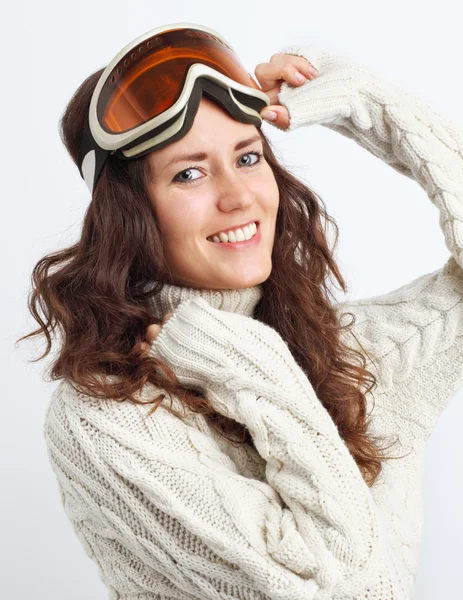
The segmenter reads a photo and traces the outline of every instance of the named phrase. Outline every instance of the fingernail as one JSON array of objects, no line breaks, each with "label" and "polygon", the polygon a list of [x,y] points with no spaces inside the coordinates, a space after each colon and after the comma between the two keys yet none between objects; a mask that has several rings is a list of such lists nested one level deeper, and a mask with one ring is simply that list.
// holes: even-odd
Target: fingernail
[{"label": "fingernail", "polygon": [[318,71],[313,66],[309,66],[308,71],[309,69],[309,71],[312,75],[316,76],[318,75]]},{"label": "fingernail", "polygon": [[306,81],[306,79],[300,72],[296,73],[295,78],[299,83],[302,83]]},{"label": "fingernail", "polygon": [[272,121],[276,120],[277,116],[277,114],[275,111],[269,110],[265,110],[261,115],[264,119],[268,121]]}]

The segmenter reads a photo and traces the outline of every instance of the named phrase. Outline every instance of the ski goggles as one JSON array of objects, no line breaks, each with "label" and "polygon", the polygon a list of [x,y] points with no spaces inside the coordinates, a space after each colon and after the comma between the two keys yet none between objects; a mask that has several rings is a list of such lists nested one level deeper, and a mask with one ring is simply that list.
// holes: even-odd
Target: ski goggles
[{"label": "ski goggles", "polygon": [[113,154],[122,159],[133,159],[180,139],[191,129],[203,93],[219,102],[235,120],[261,127],[262,123],[261,110],[270,104],[270,100],[243,65],[231,45],[217,32],[209,28],[189,23],[175,23],[154,29],[137,38],[125,47],[115,56],[102,73],[91,98],[88,119],[85,123],[78,160],[78,168],[90,191],[94,189],[109,155]]}]

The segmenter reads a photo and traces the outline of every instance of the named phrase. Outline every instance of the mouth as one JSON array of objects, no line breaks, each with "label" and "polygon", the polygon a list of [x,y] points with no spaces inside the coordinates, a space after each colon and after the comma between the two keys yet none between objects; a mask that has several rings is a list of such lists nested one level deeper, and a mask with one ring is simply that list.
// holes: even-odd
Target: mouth
[{"label": "mouth", "polygon": [[[259,230],[260,226],[260,221],[256,220],[253,220],[248,222],[241,225],[232,227],[228,229],[220,230],[216,233],[212,234],[206,238],[208,242],[209,241],[213,243],[217,243],[218,242],[214,242],[213,237],[217,236],[218,238],[219,233],[223,232],[226,233],[229,231],[235,231],[238,229],[244,229],[244,227],[249,226],[253,224],[255,224],[256,228],[256,233],[253,235],[256,235]],[[231,243],[233,242],[229,242],[227,243]],[[245,240],[248,241],[250,240]],[[234,242],[237,243],[239,242]]]},{"label": "mouth", "polygon": [[255,247],[259,246],[261,241],[261,236],[260,225],[258,221],[256,221],[256,230],[252,237],[247,240],[242,241],[230,242],[231,241],[226,242],[210,240],[206,240],[209,242],[219,249],[219,248],[224,251],[228,250],[239,251],[247,251],[248,248]]}]

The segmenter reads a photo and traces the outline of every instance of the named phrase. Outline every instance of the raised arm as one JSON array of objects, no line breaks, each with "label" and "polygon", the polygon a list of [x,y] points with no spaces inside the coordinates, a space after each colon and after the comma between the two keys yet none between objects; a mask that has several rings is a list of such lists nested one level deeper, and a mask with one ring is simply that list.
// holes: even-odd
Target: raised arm
[{"label": "raised arm", "polygon": [[[340,304],[339,313],[352,312],[356,315],[355,334],[374,361],[384,390],[391,390],[390,402],[398,402],[423,428],[425,436],[429,435],[437,419],[449,400],[463,384],[463,131],[460,125],[443,116],[429,104],[370,69],[348,58],[329,54],[314,46],[287,46],[278,52],[304,57],[319,70],[319,76],[297,88],[283,82],[278,99],[287,109],[291,119],[287,132],[304,125],[319,124],[350,138],[401,173],[417,181],[439,212],[439,223],[451,256],[441,269],[425,274],[390,293]],[[412,234],[419,236],[419,227],[412,227]],[[403,394],[394,398],[395,391],[399,386]]]}]

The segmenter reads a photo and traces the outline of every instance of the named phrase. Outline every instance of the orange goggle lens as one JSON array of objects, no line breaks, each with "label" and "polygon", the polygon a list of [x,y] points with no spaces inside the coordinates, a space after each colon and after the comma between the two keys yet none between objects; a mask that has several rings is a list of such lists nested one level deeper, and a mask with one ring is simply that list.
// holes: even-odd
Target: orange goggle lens
[{"label": "orange goggle lens", "polygon": [[247,71],[233,51],[214,35],[197,29],[178,28],[166,31],[148,38],[134,47],[122,57],[102,87],[97,104],[97,114],[101,127],[108,133],[124,133],[139,126],[162,113],[176,103],[181,94],[190,67],[195,63],[201,63],[210,67],[243,85],[260,90],[261,88]]}]

